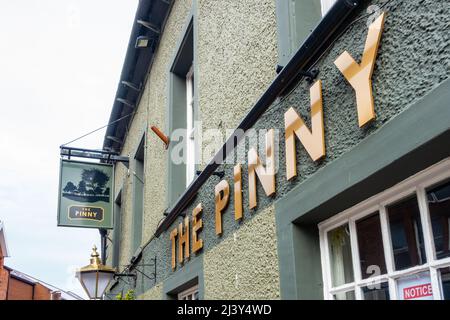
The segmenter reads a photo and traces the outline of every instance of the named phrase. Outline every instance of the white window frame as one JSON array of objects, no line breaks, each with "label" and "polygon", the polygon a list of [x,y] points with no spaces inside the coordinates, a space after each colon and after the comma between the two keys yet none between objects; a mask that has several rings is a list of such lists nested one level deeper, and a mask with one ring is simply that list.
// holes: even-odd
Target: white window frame
[{"label": "white window frame", "polygon": [[195,129],[194,96],[194,85],[193,81],[194,75],[193,66],[192,64],[186,76],[186,133],[187,137],[186,142],[186,188],[191,183],[195,176],[195,162],[196,158],[195,151]]},{"label": "white window frame", "polygon": [[321,0],[321,9],[322,17],[325,16],[325,15],[332,6],[333,6],[336,1],[337,0]]},{"label": "white window frame", "polygon": [[[353,291],[357,300],[363,300],[363,287],[377,283],[388,282],[390,299],[397,300],[398,296],[396,280],[402,277],[426,271],[430,272],[434,301],[443,299],[439,268],[450,267],[450,257],[437,260],[433,238],[431,222],[426,197],[426,189],[450,178],[450,157],[414,175],[392,187],[320,223],[319,226],[321,259],[323,278],[323,289],[324,299],[332,300],[334,294]],[[387,206],[415,194],[417,198],[420,213],[425,251],[427,259],[427,263],[406,269],[396,271],[394,261],[387,211]],[[379,212],[383,244],[387,273],[379,276],[362,279],[360,268],[359,251],[356,230],[356,222],[362,218],[370,215],[375,212]],[[345,224],[349,225],[354,281],[337,287],[332,286],[331,264],[327,232]]]},{"label": "white window frame", "polygon": [[[178,292],[177,299],[179,300],[197,300],[199,299],[194,299],[196,294],[198,298],[198,285],[196,285],[183,291],[179,293]],[[185,299],[189,297],[192,299]]]}]

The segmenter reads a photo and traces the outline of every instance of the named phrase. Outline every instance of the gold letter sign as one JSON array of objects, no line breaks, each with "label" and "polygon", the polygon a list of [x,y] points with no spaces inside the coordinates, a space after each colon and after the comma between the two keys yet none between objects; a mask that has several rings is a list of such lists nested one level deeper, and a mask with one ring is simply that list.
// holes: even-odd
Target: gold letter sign
[{"label": "gold letter sign", "polygon": [[171,262],[172,270],[175,270],[176,266],[176,237],[177,239],[178,231],[176,227],[175,230],[174,228],[170,234],[170,237],[172,245],[172,257]]},{"label": "gold letter sign", "polygon": [[314,161],[315,161],[325,156],[325,148],[324,131],[323,118],[322,95],[321,80],[318,80],[310,89],[311,111],[311,124],[312,130],[310,131],[302,119],[292,107],[285,113],[285,134],[286,156],[286,174],[288,180],[297,175],[295,140],[294,132],[312,159]]},{"label": "gold letter sign", "polygon": [[216,234],[218,235],[222,234],[223,229],[222,226],[222,212],[228,204],[229,198],[229,184],[226,180],[222,180],[216,185],[215,190],[215,218]]},{"label": "gold letter sign", "polygon": [[250,209],[255,208],[257,204],[256,175],[257,175],[267,196],[272,195],[275,191],[275,157],[274,130],[270,129],[266,135],[266,167],[264,167],[259,158],[256,150],[252,147],[248,152],[248,169],[249,191],[249,205]]},{"label": "gold letter sign", "polygon": [[363,126],[375,118],[374,106],[372,92],[372,86],[371,79],[383,27],[384,23],[385,13],[383,12],[369,27],[363,55],[361,60],[361,64],[358,64],[347,51],[344,52],[336,59],[335,64],[355,90],[358,114],[359,127]]},{"label": "gold letter sign", "polygon": [[235,220],[238,220],[242,219],[243,214],[242,193],[242,171],[241,164],[237,164],[234,168],[234,192],[235,214]]},{"label": "gold letter sign", "polygon": [[201,218],[200,217],[202,213],[203,208],[201,203],[199,203],[193,210],[192,217],[193,215],[192,230],[193,240],[192,247],[192,251],[195,253],[201,249],[203,248],[203,240],[199,238],[199,234],[198,236],[199,231],[203,228],[203,222]]},{"label": "gold letter sign", "polygon": [[[325,146],[324,119],[322,95],[322,83],[319,79],[310,88],[310,96],[311,124],[309,129],[303,118],[291,107],[284,113],[285,137],[286,175],[288,181],[297,175],[296,139],[298,139],[313,161],[317,161],[325,156],[326,152]],[[384,12],[369,26],[364,51],[359,65],[346,50],[333,62],[355,90],[359,128],[375,119],[374,105],[372,93],[372,80],[371,80],[385,19]],[[265,151],[265,161],[261,160],[255,147],[250,148],[247,155],[248,161],[248,178],[249,208],[254,209],[257,205],[257,180],[259,180],[267,197],[274,195],[276,190],[275,130],[271,129],[266,132]],[[177,262],[182,265],[190,258],[190,220],[186,216],[181,223],[170,232],[172,260],[171,260],[172,271],[177,268]],[[215,187],[215,231],[218,236],[223,235],[223,214],[230,201],[230,186],[228,180],[222,180]],[[236,164],[233,169],[234,177],[234,218],[237,222],[243,218],[242,169],[241,164]],[[203,240],[199,238],[199,233],[203,227],[202,214],[203,208],[200,202],[192,211],[192,253],[198,253],[203,247]]]},{"label": "gold letter sign", "polygon": [[[184,226],[183,228],[183,223],[182,221],[179,225],[178,235],[179,241],[179,245],[178,249],[179,263],[184,263],[184,260],[189,258],[189,252],[190,248],[189,239],[189,218],[187,215],[184,220]],[[184,257],[183,254],[183,245],[184,247]]]}]

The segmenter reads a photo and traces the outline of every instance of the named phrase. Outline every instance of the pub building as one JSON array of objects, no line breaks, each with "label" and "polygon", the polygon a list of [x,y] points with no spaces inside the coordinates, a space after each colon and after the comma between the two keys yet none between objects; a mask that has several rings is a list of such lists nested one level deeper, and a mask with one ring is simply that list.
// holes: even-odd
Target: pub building
[{"label": "pub building", "polygon": [[105,298],[110,299],[133,290],[138,299],[348,299],[383,300],[450,299],[450,39],[447,34],[450,18],[448,1],[420,0],[365,1],[361,0],[248,0],[244,1],[188,0],[140,0],[102,149],[129,157],[129,164],[114,163],[114,228],[108,231],[102,250],[108,264],[122,274],[109,285]]}]

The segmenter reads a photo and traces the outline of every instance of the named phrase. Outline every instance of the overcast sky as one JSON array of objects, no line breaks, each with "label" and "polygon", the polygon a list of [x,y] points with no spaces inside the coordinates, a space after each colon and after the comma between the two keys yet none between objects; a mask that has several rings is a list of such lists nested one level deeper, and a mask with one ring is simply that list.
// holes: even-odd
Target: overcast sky
[{"label": "overcast sky", "polygon": [[[59,146],[107,123],[117,87],[138,0],[16,0],[1,1],[0,8],[0,165],[0,218],[4,223],[11,257],[6,259],[6,265],[31,275],[65,290],[70,290],[85,296],[77,280],[73,278],[73,269],[88,264],[92,245],[100,243],[98,230],[57,227],[57,193],[59,173]],[[101,148],[104,134],[104,130],[72,144],[76,147]]]}]

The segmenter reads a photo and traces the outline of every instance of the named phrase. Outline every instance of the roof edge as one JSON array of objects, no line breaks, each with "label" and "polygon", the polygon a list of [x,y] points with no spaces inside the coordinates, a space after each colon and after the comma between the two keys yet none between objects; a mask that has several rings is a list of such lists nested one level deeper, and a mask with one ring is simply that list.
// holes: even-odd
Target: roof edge
[{"label": "roof edge", "polygon": [[5,229],[4,224],[1,220],[0,223],[0,245],[3,255],[3,257],[10,257],[10,251],[9,251],[6,239]]},{"label": "roof edge", "polygon": [[[133,22],[133,26],[128,43],[128,47],[123,64],[110,116],[103,143],[103,150],[107,150],[121,152],[126,136],[126,132],[116,135],[119,122],[126,121],[127,128],[132,121],[144,90],[148,75],[151,70],[153,59],[158,47],[168,17],[173,6],[174,0],[140,0],[136,12]],[[135,42],[138,36],[146,35],[150,37],[153,43],[149,48],[141,49],[135,47]],[[147,21],[160,27],[159,34],[153,33],[136,21],[146,19]],[[135,106],[128,112],[124,111],[127,107],[123,102],[129,94],[135,96],[132,102]],[[138,94],[134,88],[124,86],[123,81],[128,82],[132,82],[136,86],[141,86]],[[136,68],[138,63],[145,68]],[[124,100],[118,102],[118,98]]]}]

